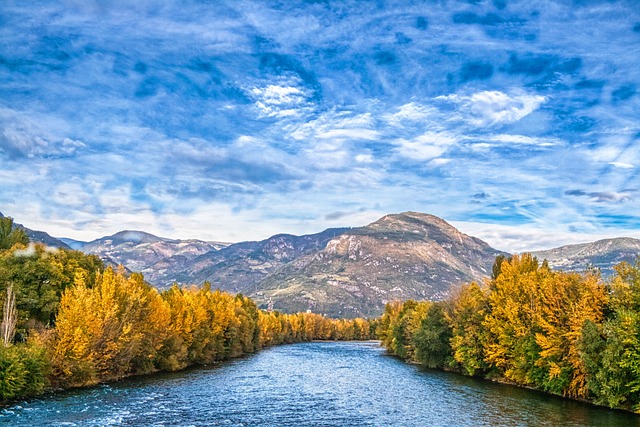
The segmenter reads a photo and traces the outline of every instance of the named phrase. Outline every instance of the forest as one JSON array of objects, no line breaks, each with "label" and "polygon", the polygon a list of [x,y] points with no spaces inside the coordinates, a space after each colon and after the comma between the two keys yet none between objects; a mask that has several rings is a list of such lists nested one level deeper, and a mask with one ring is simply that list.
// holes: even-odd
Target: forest
[{"label": "forest", "polygon": [[255,352],[267,346],[313,340],[363,340],[372,338],[376,323],[363,319],[332,319],[313,313],[286,314],[259,310],[252,300],[240,294],[234,295],[212,289],[210,285],[182,287],[175,285],[162,293],[146,283],[142,275],[137,273],[127,274],[124,269],[105,268],[100,258],[75,251],[52,249],[40,244],[32,244],[22,229],[14,227],[11,218],[0,218],[0,304],[2,319],[0,326],[0,403],[65,388],[84,386],[160,371],[177,371],[192,365],[205,365]]},{"label": "forest", "polygon": [[482,284],[469,283],[456,290],[448,300],[439,302],[395,302],[387,304],[378,328],[379,337],[388,351],[408,361],[419,363],[425,367],[449,370],[472,376],[514,384],[596,404],[640,413],[640,262],[618,264],[614,277],[604,280],[596,270],[577,273],[554,271],[527,253],[507,258],[497,257],[491,279]]}]

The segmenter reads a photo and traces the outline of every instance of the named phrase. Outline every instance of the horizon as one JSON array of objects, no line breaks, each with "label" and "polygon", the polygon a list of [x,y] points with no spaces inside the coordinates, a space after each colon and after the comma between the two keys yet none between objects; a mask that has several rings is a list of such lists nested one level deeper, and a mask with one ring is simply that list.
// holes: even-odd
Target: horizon
[{"label": "horizon", "polygon": [[328,228],[364,226],[389,213],[413,211],[436,215],[466,234],[480,238],[494,248],[514,253],[620,237],[640,238],[640,121],[640,11],[632,0],[559,2],[551,1],[453,0],[432,5],[413,1],[365,6],[356,1],[313,3],[297,0],[280,4],[250,0],[240,4],[224,1],[206,6],[190,0],[180,5],[143,1],[130,5],[117,0],[102,2],[44,0],[35,4],[1,3],[0,64],[0,211],[29,228],[86,242],[130,228],[169,238],[232,242],[259,240],[281,233],[299,235],[316,233]]},{"label": "horizon", "polygon": [[[198,240],[213,243],[233,244],[251,241],[261,241],[282,234],[298,236],[310,235],[320,233],[332,229],[337,229],[341,228],[352,229],[366,226],[370,224],[354,225],[347,225],[340,227],[332,227],[300,234],[283,232],[276,232],[260,238],[252,238],[244,240],[232,241],[204,239],[199,237],[167,236],[155,233],[142,229],[135,229],[125,228],[103,235],[93,237],[86,240],[76,239],[62,235],[55,235],[50,233],[45,229],[35,229],[27,226],[9,215],[5,215],[0,210],[0,215],[11,217],[15,222],[32,230],[44,232],[59,240],[67,239],[84,244],[107,237],[113,236],[120,233],[128,232],[149,234],[162,239],[181,240]],[[625,236],[591,236],[591,238],[582,236],[585,240],[574,240],[559,244],[553,244],[549,246],[529,247],[522,246],[519,250],[510,250],[495,246],[484,238],[474,234],[464,231],[465,223],[458,224],[447,221],[445,218],[440,218],[468,236],[479,238],[494,249],[514,254],[520,253],[540,251],[554,249],[570,245],[576,245],[596,242],[602,240],[626,239],[627,238],[638,239],[637,237]],[[415,213],[431,215],[427,213],[410,211],[391,213],[383,215],[376,220],[388,215],[397,215],[407,213]],[[550,241],[558,241],[557,237],[553,236]],[[523,245],[529,244],[524,241]]]}]

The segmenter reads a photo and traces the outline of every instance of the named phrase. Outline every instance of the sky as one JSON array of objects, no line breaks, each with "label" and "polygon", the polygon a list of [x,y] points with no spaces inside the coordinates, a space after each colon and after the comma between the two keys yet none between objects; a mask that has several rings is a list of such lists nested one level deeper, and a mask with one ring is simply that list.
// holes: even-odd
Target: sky
[{"label": "sky", "polygon": [[160,236],[234,242],[262,239],[277,233],[309,234],[331,227],[362,226],[390,213],[417,211],[438,215],[466,233],[481,238],[497,249],[518,252],[621,236],[640,237],[640,6],[637,1],[544,0],[320,1],[285,0],[181,1],[35,1],[3,0],[0,4],[0,212],[27,226],[56,236],[88,241],[126,229],[144,230]]}]

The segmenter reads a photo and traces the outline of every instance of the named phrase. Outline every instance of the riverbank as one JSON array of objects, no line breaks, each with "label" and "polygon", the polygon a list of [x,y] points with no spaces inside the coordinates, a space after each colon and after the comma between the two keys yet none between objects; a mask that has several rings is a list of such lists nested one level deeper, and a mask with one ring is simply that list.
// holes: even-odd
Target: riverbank
[{"label": "riverbank", "polygon": [[140,274],[126,275],[123,270],[115,271],[109,268],[97,275],[90,287],[80,281],[66,289],[61,298],[54,328],[31,330],[27,342],[0,348],[0,403],[40,395],[46,391],[88,386],[161,371],[178,371],[190,366],[207,364],[254,353],[266,347],[316,339],[369,339],[374,330],[369,321],[362,319],[332,319],[313,313],[286,314],[260,311],[251,299],[214,290],[208,285],[183,288],[175,286],[161,293],[145,283]]},{"label": "riverbank", "polygon": [[444,369],[468,375],[542,391],[554,395],[636,413],[640,412],[640,342],[636,331],[640,330],[640,265],[621,264],[617,267],[618,275],[606,283],[593,271],[581,274],[553,271],[545,264],[540,265],[531,255],[525,254],[507,259],[494,266],[494,278],[482,286],[473,283],[462,286],[448,300],[439,302],[397,302],[388,304],[380,321],[379,333],[384,346],[392,353],[405,360],[418,363],[426,367]]},{"label": "riverbank", "polygon": [[387,355],[376,342],[345,341],[322,341],[273,346],[248,357],[233,359],[209,367],[138,377],[85,389],[68,390],[54,395],[24,402],[0,412],[0,426],[22,427],[66,425],[72,427],[114,425],[272,426],[284,427],[317,426],[346,427],[402,425],[408,427],[429,425],[436,427],[456,426],[460,427],[532,425],[539,427],[631,427],[639,425],[634,415],[606,410],[575,402],[549,398],[545,394],[438,371],[424,372]]}]

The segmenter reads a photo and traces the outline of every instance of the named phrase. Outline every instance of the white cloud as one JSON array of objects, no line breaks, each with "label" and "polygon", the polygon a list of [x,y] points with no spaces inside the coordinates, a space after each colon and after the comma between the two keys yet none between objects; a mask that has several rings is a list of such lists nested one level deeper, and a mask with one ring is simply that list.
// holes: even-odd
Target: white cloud
[{"label": "white cloud", "polygon": [[613,161],[615,162],[609,162],[608,164],[615,167],[623,169],[634,169],[635,166],[631,164],[623,162]]},{"label": "white cloud", "polygon": [[424,161],[431,160],[440,156],[446,152],[450,147],[456,143],[456,139],[449,134],[428,132],[412,140],[400,139],[393,142],[397,147],[397,151],[400,156],[417,161]]},{"label": "white cloud", "polygon": [[355,156],[355,161],[358,163],[372,163],[374,162],[374,158],[373,155],[369,154],[359,154]]},{"label": "white cloud", "polygon": [[561,140],[553,138],[545,138],[531,137],[522,135],[499,134],[490,136],[483,138],[489,141],[493,141],[502,143],[506,143],[522,145],[533,145],[541,147],[550,147],[560,145],[564,143]]},{"label": "white cloud", "polygon": [[429,161],[428,165],[431,166],[436,167],[443,166],[450,163],[453,160],[449,158],[436,158],[430,161]]},{"label": "white cloud", "polygon": [[596,162],[601,162],[610,163],[615,162],[620,154],[620,147],[616,145],[605,144],[607,145],[602,145],[586,150],[586,155]]},{"label": "white cloud", "polygon": [[420,122],[425,120],[432,116],[437,115],[437,110],[432,107],[424,106],[413,102],[402,105],[398,108],[397,112],[391,114],[387,114],[382,117],[391,124],[397,126],[405,121],[410,122]]},{"label": "white cloud", "polygon": [[308,99],[312,96],[312,91],[290,84],[299,84],[299,78],[289,79],[288,85],[269,84],[263,87],[254,87],[248,90],[249,95],[254,99],[255,105],[262,114],[267,117],[289,117],[298,115],[304,111],[308,111],[312,109]]},{"label": "white cloud", "polygon": [[255,88],[250,91],[256,96],[260,98],[267,104],[273,105],[288,104],[297,104],[303,102],[305,98],[303,91],[296,87],[272,85],[269,85],[263,88]]},{"label": "white cloud", "polygon": [[492,126],[511,123],[518,121],[530,114],[547,101],[547,97],[539,95],[535,95],[519,92],[513,94],[509,94],[499,91],[481,91],[468,96],[463,96],[456,94],[436,97],[435,101],[444,101],[458,104],[464,120],[475,126],[479,127]]}]

